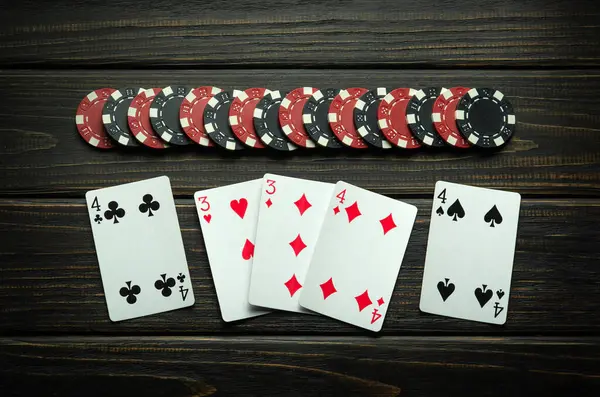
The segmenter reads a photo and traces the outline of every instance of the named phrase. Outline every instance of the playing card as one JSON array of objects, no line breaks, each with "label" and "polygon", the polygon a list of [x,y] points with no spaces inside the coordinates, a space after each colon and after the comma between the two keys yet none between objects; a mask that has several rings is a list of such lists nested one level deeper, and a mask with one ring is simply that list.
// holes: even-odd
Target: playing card
[{"label": "playing card", "polygon": [[301,306],[333,318],[376,332],[381,329],[390,301],[417,212],[417,207],[350,185],[344,182],[338,182],[335,186],[311,261],[299,302]]},{"label": "playing card", "polygon": [[496,324],[502,324],[506,322],[520,204],[520,195],[516,193],[462,185],[441,181],[436,183],[431,218],[420,303],[420,309],[425,312],[464,319]]},{"label": "playing card", "polygon": [[194,304],[194,299],[187,262],[170,184],[168,177],[164,176],[146,180],[87,192],[86,199],[110,320],[120,321],[190,306]]},{"label": "playing card", "polygon": [[305,276],[330,199],[334,185],[325,183],[270,174],[266,174],[263,179],[261,191],[260,209],[257,227],[256,246],[250,285],[249,302],[254,305],[296,312],[308,312],[297,303]]},{"label": "playing card", "polygon": [[249,285],[255,247],[256,224],[258,217],[262,179],[196,192],[194,196],[202,232],[208,255],[212,275],[223,320],[229,322],[269,313],[248,303]]}]

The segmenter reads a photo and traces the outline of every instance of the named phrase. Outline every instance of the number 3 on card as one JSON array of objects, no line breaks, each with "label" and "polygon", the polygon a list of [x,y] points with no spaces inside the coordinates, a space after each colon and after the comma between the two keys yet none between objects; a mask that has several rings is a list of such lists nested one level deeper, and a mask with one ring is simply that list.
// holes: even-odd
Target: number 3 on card
[{"label": "number 3 on card", "polygon": [[276,188],[275,184],[276,182],[275,180],[267,179],[266,181],[268,188],[264,191],[268,194],[271,195],[275,193],[276,192]]}]

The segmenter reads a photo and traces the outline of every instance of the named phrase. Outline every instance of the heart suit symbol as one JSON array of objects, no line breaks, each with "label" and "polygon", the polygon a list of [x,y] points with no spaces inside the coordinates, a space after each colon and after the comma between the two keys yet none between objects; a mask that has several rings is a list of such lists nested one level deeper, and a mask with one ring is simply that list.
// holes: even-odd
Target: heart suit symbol
[{"label": "heart suit symbol", "polygon": [[203,217],[207,223],[211,223],[210,222],[212,218],[211,214],[206,214],[208,215],[204,215]]},{"label": "heart suit symbol", "polygon": [[246,238],[242,251],[242,257],[244,260],[248,260],[252,258],[254,254],[254,244],[247,239]]},{"label": "heart suit symbol", "polygon": [[239,217],[243,219],[245,215],[246,210],[248,206],[248,201],[244,198],[242,198],[238,200],[233,200],[229,203],[231,208]]}]

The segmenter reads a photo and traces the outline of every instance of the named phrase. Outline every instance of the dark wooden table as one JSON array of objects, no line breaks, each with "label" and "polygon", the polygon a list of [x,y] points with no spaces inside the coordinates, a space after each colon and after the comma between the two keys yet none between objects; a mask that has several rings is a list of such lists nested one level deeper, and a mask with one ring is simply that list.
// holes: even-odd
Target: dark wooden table
[{"label": "dark wooden table", "polygon": [[[93,0],[83,2],[22,0],[0,4],[0,378],[0,395],[137,396],[272,396],[311,395],[377,396],[477,396],[600,395],[600,11],[595,1],[562,0],[451,2],[378,1],[175,1],[148,2]],[[493,154],[452,151],[385,152],[313,151],[282,156],[266,151],[234,154],[192,147],[158,153],[147,150],[98,151],[84,143],[75,130],[74,113],[81,98],[94,88],[134,86],[159,87],[177,83],[196,86],[210,84],[229,89],[257,86],[286,89],[302,86],[422,87],[432,85],[491,86],[502,90],[514,103],[518,122],[516,138],[503,150]],[[262,177],[265,171],[335,183],[339,179],[418,205],[419,214],[381,336],[375,337],[350,326],[322,317],[277,313],[232,325],[221,322],[204,246],[192,200],[193,191]],[[418,307],[433,186],[437,179],[516,191],[523,196],[508,323],[500,327],[423,314]],[[171,177],[196,296],[194,308],[118,323],[109,322],[83,194],[89,190],[165,174]]]}]

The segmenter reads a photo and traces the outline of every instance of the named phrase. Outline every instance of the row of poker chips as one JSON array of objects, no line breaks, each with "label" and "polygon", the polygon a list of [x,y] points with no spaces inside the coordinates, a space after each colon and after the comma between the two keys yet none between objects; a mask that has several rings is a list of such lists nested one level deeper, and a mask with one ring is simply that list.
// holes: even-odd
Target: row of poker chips
[{"label": "row of poker chips", "polygon": [[169,86],[161,89],[126,88],[122,89],[102,88],[91,92],[81,102],[77,110],[76,123],[79,133],[91,145],[105,150],[119,146],[143,146],[158,149],[195,143],[206,147],[217,146],[230,150],[240,150],[245,147],[260,148],[268,147],[282,151],[292,151],[299,147],[310,148],[320,147],[339,148],[346,146],[358,149],[373,147],[384,149],[395,147],[414,149],[424,146],[436,147],[451,146],[464,149],[472,147],[497,148],[507,143],[514,133],[516,122],[513,107],[500,91],[488,88],[455,87],[451,88],[431,87],[418,90],[407,88],[385,89],[349,88],[345,89],[301,87],[287,92],[257,88],[227,91],[211,86],[192,88],[181,86]]}]

